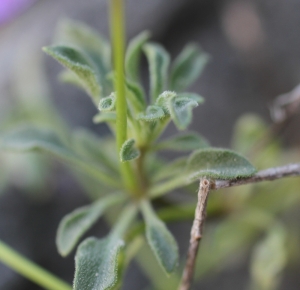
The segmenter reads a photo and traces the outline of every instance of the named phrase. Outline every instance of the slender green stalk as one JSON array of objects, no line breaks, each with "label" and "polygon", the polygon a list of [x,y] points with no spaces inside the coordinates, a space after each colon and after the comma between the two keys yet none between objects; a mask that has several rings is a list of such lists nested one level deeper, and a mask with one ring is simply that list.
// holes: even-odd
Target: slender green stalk
[{"label": "slender green stalk", "polygon": [[[123,144],[127,138],[127,106],[125,94],[124,61],[124,29],[125,25],[124,18],[124,13],[123,0],[110,0],[110,8],[111,32],[112,44],[113,48],[114,66],[116,75],[115,80],[115,86],[117,98],[116,103],[116,111],[117,115],[116,122],[116,130],[117,148],[119,153]],[[138,188],[136,179],[132,168],[130,163],[126,162],[121,164],[121,172],[124,184],[129,191],[134,195],[138,195],[136,188]]]},{"label": "slender green stalk", "polygon": [[1,261],[8,266],[23,276],[34,282],[44,288],[50,290],[72,290],[71,286],[62,280],[61,280],[52,274],[48,272],[24,257],[2,242],[0,240],[0,261]]}]

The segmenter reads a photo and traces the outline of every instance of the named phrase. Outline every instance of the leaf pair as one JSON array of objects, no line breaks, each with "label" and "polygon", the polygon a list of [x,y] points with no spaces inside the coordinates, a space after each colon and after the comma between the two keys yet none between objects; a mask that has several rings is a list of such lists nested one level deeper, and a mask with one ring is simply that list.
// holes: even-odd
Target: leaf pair
[{"label": "leaf pair", "polygon": [[165,93],[160,94],[155,103],[155,105],[148,106],[145,112],[139,114],[137,118],[138,120],[142,120],[148,122],[153,122],[158,121],[162,119],[171,117],[178,129],[183,130],[190,124],[192,120],[192,109],[198,106],[198,103],[203,103],[203,98],[195,94],[191,94],[187,93],[183,94],[176,94],[175,92],[167,91],[163,92]]},{"label": "leaf pair", "polygon": [[121,216],[115,227],[107,237],[102,239],[89,238],[82,242],[77,251],[75,259],[76,265],[74,284],[74,290],[86,290],[95,289],[100,290],[117,289],[120,283],[124,265],[125,248],[125,244],[122,238],[126,230],[133,219],[137,212],[136,208],[133,206],[128,206],[121,214]]},{"label": "leaf pair", "polygon": [[59,225],[57,235],[56,242],[59,253],[63,256],[67,256],[74,248],[80,239],[95,223],[103,214],[107,209],[115,204],[124,201],[124,195],[113,195],[102,199],[90,205],[79,208],[67,215],[63,218]]},{"label": "leaf pair", "polygon": [[209,58],[207,54],[203,53],[197,46],[193,44],[187,45],[175,60],[171,70],[170,85],[168,78],[168,71],[170,63],[170,57],[166,50],[161,46],[155,43],[152,43],[144,45],[144,50],[148,60],[150,76],[150,93],[153,104],[162,92],[167,89],[173,90],[177,92],[181,92],[184,90],[196,80],[201,73]]}]

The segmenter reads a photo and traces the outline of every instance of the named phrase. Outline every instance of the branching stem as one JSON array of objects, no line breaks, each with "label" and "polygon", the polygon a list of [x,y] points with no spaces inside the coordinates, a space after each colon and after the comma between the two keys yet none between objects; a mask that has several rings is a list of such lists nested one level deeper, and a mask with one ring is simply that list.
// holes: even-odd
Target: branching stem
[{"label": "branching stem", "polygon": [[188,250],[187,259],[184,270],[181,283],[178,290],[189,290],[193,279],[195,264],[196,259],[199,246],[203,233],[203,228],[205,220],[206,214],[206,210],[207,200],[210,189],[210,181],[205,178],[201,179],[198,194],[198,201],[195,212],[195,216],[192,227],[191,232],[189,248]]},{"label": "branching stem", "polygon": [[232,180],[222,180],[210,181],[204,178],[200,181],[200,185],[198,195],[198,202],[196,207],[195,216],[191,232],[190,243],[187,256],[187,260],[185,266],[181,283],[178,290],[189,290],[192,284],[196,258],[199,246],[203,233],[203,227],[205,219],[206,213],[206,207],[208,195],[210,190],[217,190],[217,189],[259,182],[264,181],[270,181],[278,179],[285,177],[296,176],[300,176],[300,164],[291,164],[283,166],[272,168],[260,171],[252,177],[236,179]]},{"label": "branching stem", "polygon": [[270,181],[278,179],[285,177],[296,176],[300,175],[300,164],[290,164],[284,166],[271,168],[264,170],[258,172],[258,173],[251,177],[231,180],[218,180],[214,182],[211,186],[211,189],[215,189],[214,190],[222,188],[230,187],[239,185],[243,185],[253,183],[264,181]]}]

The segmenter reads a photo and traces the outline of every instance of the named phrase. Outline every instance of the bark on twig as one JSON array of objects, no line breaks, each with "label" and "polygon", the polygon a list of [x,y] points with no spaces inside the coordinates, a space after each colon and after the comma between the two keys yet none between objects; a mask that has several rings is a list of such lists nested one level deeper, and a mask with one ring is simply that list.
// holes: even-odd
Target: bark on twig
[{"label": "bark on twig", "polygon": [[198,201],[195,212],[195,216],[192,227],[191,232],[190,243],[187,256],[187,259],[180,286],[179,285],[179,290],[186,290],[190,289],[192,283],[196,259],[199,246],[203,233],[203,226],[205,221],[206,213],[206,208],[207,200],[210,189],[210,181],[205,178],[200,181],[200,184],[198,194]]},{"label": "bark on twig", "polygon": [[270,181],[278,179],[285,177],[296,176],[300,175],[300,164],[290,164],[284,166],[266,169],[266,170],[259,171],[258,173],[251,177],[232,180],[217,180],[211,185],[211,189],[217,190],[215,189],[217,189],[235,186],[240,185],[242,185],[264,181]]},{"label": "bark on twig", "polygon": [[260,171],[252,177],[247,178],[243,178],[232,180],[221,180],[211,181],[205,178],[200,181],[200,185],[198,193],[198,202],[196,207],[195,216],[192,227],[191,232],[190,243],[187,256],[187,259],[184,270],[181,283],[178,290],[189,290],[191,287],[194,273],[195,263],[199,246],[203,233],[203,227],[206,215],[206,208],[207,200],[210,189],[215,190],[217,189],[253,183],[264,181],[270,181],[278,179],[285,177],[296,176],[300,176],[300,164],[290,164],[288,165],[279,167],[271,168],[264,170]]}]

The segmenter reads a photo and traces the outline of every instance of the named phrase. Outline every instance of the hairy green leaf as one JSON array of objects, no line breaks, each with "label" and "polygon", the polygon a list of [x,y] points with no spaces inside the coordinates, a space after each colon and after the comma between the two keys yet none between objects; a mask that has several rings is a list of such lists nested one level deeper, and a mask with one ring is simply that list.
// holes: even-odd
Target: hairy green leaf
[{"label": "hairy green leaf", "polygon": [[88,290],[92,289],[99,290],[119,289],[122,271],[124,264],[124,242],[122,239],[131,222],[132,222],[137,213],[137,208],[133,205],[129,205],[123,210],[117,223],[107,238],[99,240],[94,238],[90,238],[84,241],[78,248],[75,259],[76,265],[74,284],[74,290]]},{"label": "hairy green leaf", "polygon": [[147,122],[151,122],[156,121],[165,117],[165,115],[164,111],[161,107],[153,105],[151,105],[147,107],[146,112],[140,113],[137,117],[138,120],[146,121]]},{"label": "hairy green leaf", "polygon": [[103,112],[96,114],[93,118],[93,122],[97,124],[100,123],[107,122],[111,122],[115,123],[116,121],[116,112]]},{"label": "hairy green leaf", "polygon": [[173,236],[168,230],[165,225],[156,215],[148,201],[141,202],[141,208],[146,224],[146,234],[147,240],[154,254],[162,267],[167,274],[173,273],[176,268],[178,261],[178,247],[176,242]]},{"label": "hairy green leaf", "polygon": [[176,92],[166,91],[161,94],[160,94],[155,103],[155,105],[159,106],[163,109],[165,114],[169,116],[170,114],[169,104],[171,99],[177,96]]},{"label": "hairy green leaf", "polygon": [[204,176],[219,179],[232,179],[245,177],[249,177],[255,174],[256,170],[253,166],[247,159],[240,155],[230,150],[215,148],[209,149],[203,149],[196,151],[192,153],[187,164],[186,171],[189,176],[190,180],[195,180],[199,178]]},{"label": "hairy green leaf", "polygon": [[183,130],[191,123],[192,119],[192,109],[198,106],[198,103],[192,99],[185,97],[181,97],[177,96],[172,98],[169,101],[169,111],[172,118],[174,122],[178,129]]},{"label": "hairy green leaf", "polygon": [[158,150],[164,149],[168,150],[185,151],[200,149],[202,149],[210,146],[207,140],[196,132],[190,132],[186,133],[174,136],[166,140],[159,143],[155,146],[155,149],[160,149]]},{"label": "hairy green leaf", "polygon": [[148,59],[150,75],[150,92],[153,104],[160,94],[166,89],[168,80],[168,69],[170,61],[170,57],[166,51],[163,47],[157,44],[152,43],[144,45],[144,50]]},{"label": "hairy green leaf", "polygon": [[76,266],[74,282],[74,290],[106,290],[115,289],[120,282],[120,267],[122,266],[124,257],[124,244],[123,240],[115,236],[110,236],[104,239],[89,238],[82,242],[78,248],[75,259]]},{"label": "hairy green leaf", "polygon": [[68,83],[76,86],[82,89],[85,89],[79,77],[73,72],[69,70],[63,70],[59,75],[59,77],[58,77],[61,82]]},{"label": "hairy green leaf", "polygon": [[115,204],[124,200],[124,196],[120,195],[110,195],[110,196],[102,198],[90,205],[79,208],[70,213],[63,218],[60,223],[58,229],[56,240],[57,247],[59,252],[62,256],[67,256],[74,248],[80,239],[95,223],[103,214],[106,209]]},{"label": "hairy green leaf", "polygon": [[98,76],[93,66],[87,57],[81,52],[77,49],[65,46],[55,46],[51,47],[44,47],[43,49],[44,51],[73,72],[74,72],[81,82],[83,87],[86,89],[93,99],[94,103],[98,104],[100,97],[101,92],[101,88],[98,80]]},{"label": "hairy green leaf", "polygon": [[98,109],[101,111],[107,112],[108,111],[115,111],[116,107],[116,98],[115,93],[113,93],[109,96],[101,99],[99,104]]},{"label": "hairy green leaf", "polygon": [[179,98],[180,97],[188,98],[195,101],[199,104],[202,104],[204,102],[204,98],[198,94],[194,93],[190,93],[184,92],[186,93],[179,93],[177,94]]},{"label": "hairy green leaf", "polygon": [[131,40],[128,46],[125,59],[125,66],[126,72],[130,80],[137,82],[139,82],[139,64],[142,48],[145,43],[146,43],[150,36],[150,34],[148,31],[144,31]]},{"label": "hairy green leaf", "polygon": [[78,21],[68,20],[63,20],[58,27],[56,36],[55,41],[56,42],[77,48],[85,53],[89,58],[98,74],[99,80],[101,84],[102,89],[102,93],[104,96],[109,94],[112,90],[113,86],[110,80],[106,79],[106,75],[111,71],[111,51],[109,42],[103,37],[94,29],[90,27],[85,24]]},{"label": "hairy green leaf", "polygon": [[208,55],[200,50],[196,45],[190,44],[187,45],[176,59],[173,66],[171,71],[171,75],[170,86],[172,90],[179,92],[184,90],[196,80],[203,70],[209,59]]},{"label": "hairy green leaf", "polygon": [[134,146],[135,144],[135,140],[133,139],[129,139],[125,141],[121,148],[120,153],[120,158],[121,162],[124,162],[136,159],[137,158],[140,156],[140,153],[138,149]]},{"label": "hairy green leaf", "polygon": [[61,43],[67,44],[80,47],[85,50],[89,51],[93,51],[94,53],[98,53],[102,56],[105,61],[107,66],[110,66],[111,52],[110,46],[108,41],[98,33],[98,31],[81,22],[76,20],[76,21],[68,19],[64,19],[59,23],[55,39],[56,42]]},{"label": "hairy green leaf", "polygon": [[53,154],[58,157],[65,161],[74,165],[74,168],[82,170],[91,176],[100,180],[115,187],[116,184],[115,179],[112,178],[98,166],[94,164],[94,162],[87,161],[82,158],[68,146],[64,144],[56,134],[52,131],[48,129],[43,129],[30,126],[23,126],[13,130],[6,134],[0,135],[0,148],[2,149],[19,152],[34,151],[40,151],[49,153]]},{"label": "hairy green leaf", "polygon": [[127,96],[127,98],[130,102],[136,111],[139,112],[144,110],[146,105],[145,96],[144,92],[141,86],[137,83],[132,82],[128,80],[126,80]]}]

